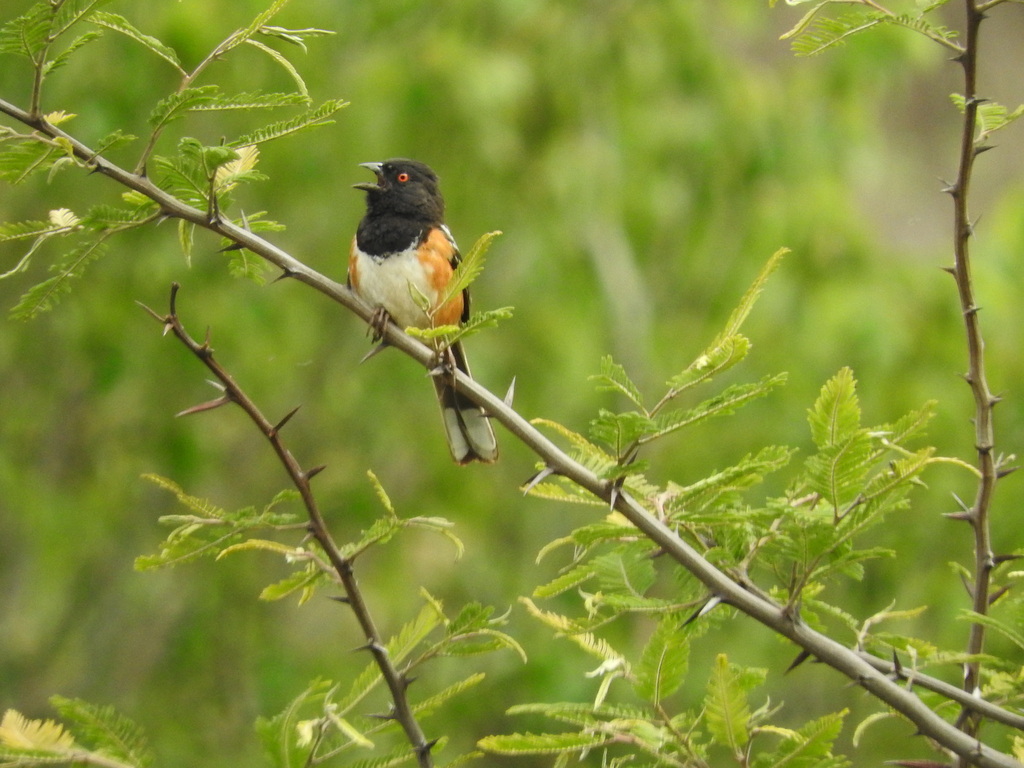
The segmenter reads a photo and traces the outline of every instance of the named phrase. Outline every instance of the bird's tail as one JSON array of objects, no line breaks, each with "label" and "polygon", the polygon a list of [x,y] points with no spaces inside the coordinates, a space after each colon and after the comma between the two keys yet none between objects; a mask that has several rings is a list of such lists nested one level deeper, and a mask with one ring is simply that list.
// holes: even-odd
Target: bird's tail
[{"label": "bird's tail", "polygon": [[[476,461],[491,463],[497,459],[498,451],[495,435],[489,419],[482,408],[456,391],[449,378],[442,374],[433,378],[441,409],[443,422],[450,450],[455,461],[461,465]],[[470,371],[461,344],[457,343],[449,347],[457,369],[469,377]]]}]

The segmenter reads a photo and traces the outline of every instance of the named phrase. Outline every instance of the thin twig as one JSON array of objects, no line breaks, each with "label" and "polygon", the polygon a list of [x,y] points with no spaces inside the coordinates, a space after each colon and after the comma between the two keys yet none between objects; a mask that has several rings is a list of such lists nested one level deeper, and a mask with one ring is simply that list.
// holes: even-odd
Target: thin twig
[{"label": "thin twig", "polygon": [[[977,741],[940,717],[915,695],[861,658],[858,652],[807,626],[781,605],[744,587],[717,568],[628,494],[574,460],[499,397],[470,378],[455,371],[452,382],[458,391],[479,405],[541,459],[552,472],[565,477],[610,504],[614,494],[614,508],[708,588],[708,592],[791,641],[815,658],[836,670],[906,717],[923,735],[983,768],[1023,768],[1015,759]],[[276,246],[244,228],[222,219],[210,220],[204,212],[187,205],[155,186],[148,178],[128,172],[95,153],[72,136],[0,99],[0,110],[48,136],[65,138],[77,158],[93,169],[157,202],[165,215],[184,219],[218,234],[279,267],[285,275],[310,286],[368,321],[374,311],[344,286],[306,266]],[[436,352],[388,323],[383,338],[393,347],[429,370],[436,363]]]},{"label": "thin twig", "polygon": [[[964,75],[964,107],[956,182],[947,189],[952,198],[954,209],[954,265],[952,271],[955,280],[965,329],[968,357],[968,372],[964,375],[974,398],[975,445],[979,478],[974,502],[960,518],[970,523],[974,537],[974,554],[973,583],[970,587],[973,611],[981,615],[988,614],[991,577],[996,562],[991,547],[990,510],[998,473],[994,452],[993,409],[998,400],[992,393],[987,382],[983,340],[971,276],[970,241],[974,229],[967,208],[974,161],[982,149],[976,141],[978,108],[982,101],[977,92],[978,51],[980,26],[984,16],[975,0],[965,0],[966,14],[965,48],[959,59]],[[984,624],[975,621],[970,628],[966,654],[977,659],[984,650],[986,629]],[[975,660],[965,664],[963,686],[967,693],[976,694],[980,685],[981,661]],[[981,720],[971,710],[964,708],[958,721],[967,735],[976,736]]]},{"label": "thin twig", "polygon": [[416,755],[420,768],[432,768],[431,749],[434,743],[427,740],[412,710],[407,696],[408,680],[393,664],[383,639],[376,626],[353,572],[352,559],[343,555],[331,537],[318,505],[309,480],[323,468],[304,470],[282,441],[279,426],[269,421],[223,366],[215,360],[209,340],[199,343],[188,334],[177,315],[176,302],[179,285],[174,283],[171,290],[169,312],[165,317],[149,312],[177,337],[206,367],[223,386],[225,401],[237,404],[265,436],[301,497],[309,519],[307,529],[325,552],[345,591],[345,602],[352,610],[367,640],[365,648],[370,651],[388,687],[394,706],[392,716],[402,727]]}]

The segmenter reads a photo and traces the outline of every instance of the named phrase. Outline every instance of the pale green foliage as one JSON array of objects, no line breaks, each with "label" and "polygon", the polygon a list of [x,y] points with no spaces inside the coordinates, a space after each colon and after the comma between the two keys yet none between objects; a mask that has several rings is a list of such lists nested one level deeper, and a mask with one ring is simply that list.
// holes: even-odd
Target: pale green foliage
[{"label": "pale green foliage", "polygon": [[13,710],[8,710],[0,723],[0,762],[7,766],[80,765],[91,764],[128,768],[146,768],[152,764],[153,758],[141,729],[134,723],[110,707],[99,707],[80,700],[54,696],[50,702],[68,725],[65,727],[50,720],[29,720]]},{"label": "pale green foliage", "polygon": [[[812,7],[792,28],[782,35],[781,39],[792,39],[792,49],[797,55],[806,56],[815,55],[842,44],[851,38],[881,25],[899,26],[915,31],[952,50],[960,50],[955,40],[956,32],[929,20],[928,15],[946,2],[946,0],[923,5],[919,3],[905,5],[911,6],[903,13],[896,13],[866,0],[805,0],[805,2],[787,2],[792,5],[813,3]],[[833,6],[847,7],[860,5],[860,9],[835,16],[824,16],[822,11]]]},{"label": "pale green foliage", "polygon": [[[493,242],[502,232],[492,231],[479,237],[466,255],[461,258],[452,278],[442,295],[438,297],[434,307],[430,307],[427,298],[421,294],[412,296],[420,305],[432,320],[434,314],[456,296],[469,288],[483,270],[486,255]],[[434,325],[424,329],[412,327],[406,330],[409,334],[422,340],[431,342],[441,347],[448,346],[463,338],[470,336],[486,328],[495,327],[500,321],[510,319],[513,312],[513,307],[503,307],[472,314],[464,323],[457,325]],[[410,285],[410,290],[415,290],[414,286]]]},{"label": "pale green foliage", "polygon": [[[648,442],[663,439],[770,393],[785,377],[771,375],[757,382],[732,384],[692,407],[670,410],[668,404],[713,380],[717,374],[741,361],[751,346],[740,330],[782,253],[772,258],[719,333],[692,365],[669,382],[670,389],[653,407],[622,366],[606,357],[595,380],[599,389],[618,394],[636,409],[622,414],[604,410],[592,424],[590,439],[554,422],[541,422],[569,442],[576,459],[611,479],[728,574],[773,592],[784,603],[804,605],[806,620],[839,619],[859,646],[909,649],[915,641],[880,632],[880,625],[914,613],[889,609],[862,622],[823,601],[822,593],[835,577],[861,578],[865,561],[889,554],[858,539],[888,514],[903,509],[917,477],[934,458],[932,448],[912,450],[905,445],[919,435],[931,416],[932,403],[886,426],[864,427],[852,370],[842,369],[824,385],[807,418],[814,452],[793,469],[784,495],[755,501],[751,495],[767,475],[787,469],[794,450],[770,445],[688,484],[654,485],[643,476],[637,454]],[[734,666],[721,654],[709,675],[700,712],[675,712],[675,692],[692,685],[688,663],[691,643],[726,613],[696,580],[668,577],[650,544],[620,515],[613,513],[545,546],[538,559],[569,551],[569,561],[556,576],[533,591],[538,600],[576,592],[581,608],[579,616],[562,615],[526,601],[530,613],[601,664],[587,675],[598,679],[591,711],[584,717],[567,719],[567,704],[538,705],[533,711],[579,727],[579,733],[517,734],[483,740],[483,748],[504,753],[555,753],[566,756],[602,746],[611,761],[625,743],[667,766],[684,755],[708,756],[723,748],[740,765],[846,766],[847,761],[831,752],[845,713],[826,716],[794,730],[771,725],[772,707],[752,703],[751,695],[764,681],[765,671]],[[630,618],[658,617],[638,657],[621,651],[604,636],[603,627]],[[528,492],[554,501],[602,504],[571,484],[556,479],[537,483]],[[629,718],[600,716],[601,707],[619,706],[621,700],[645,713]]]},{"label": "pale green foliage", "polygon": [[[1003,105],[992,101],[984,100],[977,103],[977,116],[978,126],[975,141],[977,145],[983,145],[992,133],[1003,128],[1024,115],[1024,104],[1020,105],[1012,111]],[[966,110],[966,100],[962,94],[951,94],[950,98],[956,108],[962,113]]]},{"label": "pale green foliage", "polygon": [[[226,177],[222,169],[243,159],[236,153],[266,142],[332,123],[330,118],[346,104],[334,98],[312,108],[304,79],[286,56],[257,38],[278,39],[306,51],[306,40],[332,33],[317,28],[290,29],[269,23],[287,3],[279,0],[219,43],[195,70],[186,71],[177,52],[163,41],[144,32],[120,15],[99,10],[106,0],[62,0],[58,2],[39,2],[23,15],[0,26],[0,51],[26,60],[37,73],[30,111],[36,110],[41,100],[46,77],[72,60],[75,54],[105,30],[115,32],[137,43],[173,67],[180,79],[179,86],[158,100],[149,115],[150,132],[139,159],[139,170],[151,165],[157,184],[186,204],[221,217],[231,206],[230,192],[238,186],[264,178],[255,168],[256,156]],[[4,226],[0,239],[34,238],[30,249],[11,265],[0,265],[0,279],[27,271],[43,245],[60,236],[77,234],[87,238],[53,260],[53,276],[29,289],[12,311],[15,318],[28,319],[53,308],[105,249],[110,236],[153,221],[160,213],[149,200],[128,197],[124,208],[105,207],[101,214],[90,212],[73,228],[39,228],[31,222]],[[288,109],[298,106],[304,110],[232,139],[226,138],[223,146],[206,146],[191,137],[180,137],[174,154],[160,157],[151,154],[165,130],[199,111]],[[74,155],[71,144],[62,139],[50,139],[39,133],[20,133],[0,127],[0,179],[18,184],[39,173],[51,175],[67,167],[87,167],[91,164]],[[295,91],[225,94],[217,84],[195,82],[207,65],[243,44],[261,51],[287,72]],[[248,253],[234,251],[228,263],[230,273],[263,282],[264,266]],[[98,157],[135,139],[118,131],[101,140],[92,150]],[[193,225],[181,225],[178,238],[187,262],[191,263]],[[55,126],[74,116],[56,113],[44,117]],[[263,221],[260,229],[278,229],[281,225]],[[84,24],[94,28],[73,36]]]},{"label": "pale green foliage", "polygon": [[[296,595],[301,606],[326,587],[336,590],[342,586],[337,572],[320,546],[305,537],[307,526],[292,513],[279,512],[279,506],[298,500],[296,491],[282,491],[266,507],[227,511],[205,499],[189,494],[172,481],[154,475],[146,478],[173,494],[188,513],[163,516],[160,522],[174,527],[156,555],[140,556],[135,563],[140,570],[180,565],[204,556],[222,557],[242,553],[269,553],[282,559],[292,570],[288,576],[263,588],[260,599],[278,600]],[[370,755],[368,764],[390,765],[410,755],[408,749],[380,753],[378,739],[390,740],[398,727],[393,720],[372,717],[386,705],[379,700],[384,693],[384,678],[378,664],[370,661],[346,688],[343,684],[316,680],[275,718],[261,719],[256,727],[275,766],[299,766],[340,753]],[[423,604],[417,615],[384,642],[387,656],[403,676],[414,676],[420,667],[442,656],[467,657],[508,649],[526,661],[525,651],[516,640],[501,629],[507,617],[494,615],[493,609],[476,603],[467,604],[449,618],[441,601],[423,590]],[[435,517],[400,518],[386,491],[372,472],[367,474],[384,513],[354,539],[338,546],[339,553],[350,564],[372,547],[382,546],[408,528],[437,533],[454,544],[456,556],[462,553],[462,543],[453,535],[449,521]],[[439,691],[423,691],[424,698],[410,701],[412,711],[419,719],[432,715],[452,698],[480,684],[484,675],[473,673]]]}]

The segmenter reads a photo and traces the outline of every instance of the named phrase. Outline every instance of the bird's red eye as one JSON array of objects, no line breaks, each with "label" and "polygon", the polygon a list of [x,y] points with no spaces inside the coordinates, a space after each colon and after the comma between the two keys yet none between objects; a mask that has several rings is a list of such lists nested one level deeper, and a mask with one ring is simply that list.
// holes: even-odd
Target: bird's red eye
[{"label": "bird's red eye", "polygon": [[403,183],[408,182],[410,178],[409,174],[405,172],[401,172],[396,177],[398,182]]}]

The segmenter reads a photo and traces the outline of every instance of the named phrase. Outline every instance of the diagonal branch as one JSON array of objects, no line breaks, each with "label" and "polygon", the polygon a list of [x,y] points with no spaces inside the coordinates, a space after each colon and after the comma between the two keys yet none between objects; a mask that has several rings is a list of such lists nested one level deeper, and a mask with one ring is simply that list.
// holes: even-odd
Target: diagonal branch
[{"label": "diagonal branch", "polygon": [[223,401],[237,404],[265,436],[301,497],[309,518],[308,531],[324,550],[345,591],[344,601],[352,610],[367,640],[365,649],[370,651],[388,687],[394,706],[392,717],[401,725],[416,755],[420,768],[433,768],[431,750],[435,742],[427,740],[408,701],[407,690],[410,680],[394,666],[354,575],[352,559],[343,555],[331,537],[309,482],[323,467],[304,470],[280,438],[280,429],[296,411],[291,412],[275,425],[269,421],[223,366],[215,360],[208,338],[202,344],[191,337],[181,323],[176,311],[176,297],[180,286],[175,282],[171,289],[169,314],[162,316],[146,308],[168,330],[216,377],[223,389]]},{"label": "diagonal branch", "polygon": [[[912,722],[919,732],[969,762],[984,768],[1023,768],[1015,759],[981,743],[938,715],[917,696],[868,662],[856,651],[805,625],[795,613],[749,586],[736,581],[710,563],[637,500],[620,489],[614,482],[602,479],[564,452],[502,399],[467,376],[455,372],[454,383],[457,390],[482,407],[543,461],[546,472],[560,474],[614,507],[667,554],[706,586],[709,593],[796,644],[804,651],[844,675]],[[143,194],[158,204],[165,216],[184,219],[218,234],[247,249],[281,269],[286,277],[291,277],[311,287],[368,321],[373,311],[344,286],[311,269],[281,249],[244,228],[184,204],[156,186],[148,178],[127,171],[96,154],[72,136],[0,99],[0,110],[49,137],[64,139],[82,163],[120,184]],[[387,343],[429,370],[436,364],[436,352],[388,323],[384,336]]]}]

